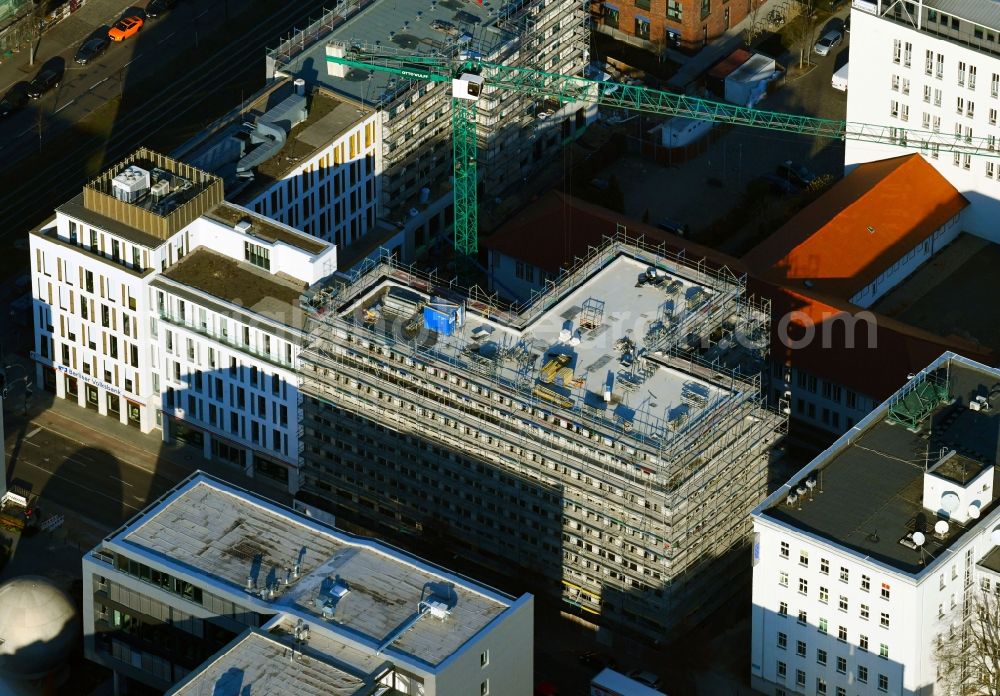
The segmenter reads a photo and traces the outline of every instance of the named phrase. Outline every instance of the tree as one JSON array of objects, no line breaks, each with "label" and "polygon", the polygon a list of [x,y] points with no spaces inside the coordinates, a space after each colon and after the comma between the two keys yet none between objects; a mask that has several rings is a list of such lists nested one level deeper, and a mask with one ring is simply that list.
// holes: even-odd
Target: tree
[{"label": "tree", "polygon": [[811,51],[815,38],[816,16],[814,0],[798,0],[799,15],[790,26],[794,45],[798,47],[799,53],[799,69],[803,68]]},{"label": "tree", "polygon": [[753,42],[762,30],[758,18],[759,12],[762,4],[761,0],[752,0],[750,7],[750,11],[747,18],[747,25],[744,31],[744,41],[747,48],[750,48]]},{"label": "tree", "polygon": [[1000,694],[1000,597],[986,587],[979,589],[970,588],[964,602],[943,618],[935,646],[934,655],[945,692],[962,696],[978,696],[982,694]]},{"label": "tree", "polygon": [[44,25],[49,4],[49,0],[32,0],[32,5],[28,16],[30,45],[29,46],[29,65],[34,65],[35,58]]}]

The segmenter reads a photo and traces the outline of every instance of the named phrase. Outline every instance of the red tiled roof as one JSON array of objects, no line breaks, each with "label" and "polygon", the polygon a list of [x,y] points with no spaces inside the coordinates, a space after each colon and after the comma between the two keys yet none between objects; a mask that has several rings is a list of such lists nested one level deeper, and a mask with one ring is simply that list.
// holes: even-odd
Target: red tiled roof
[{"label": "red tiled roof", "polygon": [[775,362],[790,365],[879,400],[886,398],[906,382],[909,374],[918,372],[946,351],[955,351],[967,357],[989,364],[995,361],[991,350],[957,336],[942,337],[885,316],[863,311],[845,301],[817,296],[758,280],[750,280],[749,290],[772,300],[771,355]]},{"label": "red tiled roof", "polygon": [[917,153],[860,165],[743,257],[744,263],[757,275],[781,284],[803,286],[807,280],[819,292],[846,300],[873,281],[881,273],[969,204],[965,197]]}]

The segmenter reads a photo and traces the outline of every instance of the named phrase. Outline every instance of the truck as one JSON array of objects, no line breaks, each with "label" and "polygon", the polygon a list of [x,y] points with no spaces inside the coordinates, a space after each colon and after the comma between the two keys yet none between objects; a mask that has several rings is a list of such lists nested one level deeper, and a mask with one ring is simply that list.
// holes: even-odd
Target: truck
[{"label": "truck", "polygon": [[37,524],[37,516],[34,502],[36,497],[32,494],[29,487],[14,481],[7,492],[0,499],[0,528],[13,532],[22,532],[33,527]]},{"label": "truck", "polygon": [[666,696],[664,693],[637,680],[620,673],[607,667],[591,680],[590,696]]},{"label": "truck", "polygon": [[846,92],[848,88],[848,78],[849,62],[845,62],[845,64],[833,73],[831,84],[834,89]]}]

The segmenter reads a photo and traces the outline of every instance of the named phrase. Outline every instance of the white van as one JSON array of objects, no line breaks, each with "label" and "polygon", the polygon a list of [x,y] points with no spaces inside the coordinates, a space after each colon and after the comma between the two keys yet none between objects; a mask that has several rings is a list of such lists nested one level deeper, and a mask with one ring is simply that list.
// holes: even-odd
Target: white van
[{"label": "white van", "polygon": [[833,73],[831,85],[835,89],[846,92],[848,88],[848,73],[849,63],[845,63],[843,66]]}]

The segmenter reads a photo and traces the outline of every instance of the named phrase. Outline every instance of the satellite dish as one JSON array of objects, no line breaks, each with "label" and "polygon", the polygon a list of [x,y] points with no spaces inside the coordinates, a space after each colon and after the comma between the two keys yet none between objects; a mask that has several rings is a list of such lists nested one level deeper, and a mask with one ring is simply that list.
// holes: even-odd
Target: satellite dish
[{"label": "satellite dish", "polygon": [[969,505],[967,512],[969,518],[974,519],[978,519],[980,516],[980,508],[977,503],[973,503]]},{"label": "satellite dish", "polygon": [[957,509],[960,502],[960,498],[958,494],[952,491],[947,491],[942,494],[940,503],[941,509],[950,514],[952,513]]},{"label": "satellite dish", "polygon": [[912,540],[915,545],[919,547],[923,545],[926,541],[926,537],[924,533],[918,531],[913,533]]},{"label": "satellite dish", "polygon": [[991,532],[991,543],[995,546],[1000,546],[1000,525]]},{"label": "satellite dish", "polygon": [[801,496],[805,495],[806,494],[808,489],[804,486],[803,485],[799,485],[796,489],[796,493]]},{"label": "satellite dish", "polygon": [[817,483],[816,479],[812,478],[810,478],[806,480],[806,486],[810,489],[812,489],[816,487]]},{"label": "satellite dish", "polygon": [[938,535],[942,535],[946,534],[949,530],[949,523],[943,520],[940,520],[935,523],[934,530]]}]

